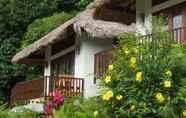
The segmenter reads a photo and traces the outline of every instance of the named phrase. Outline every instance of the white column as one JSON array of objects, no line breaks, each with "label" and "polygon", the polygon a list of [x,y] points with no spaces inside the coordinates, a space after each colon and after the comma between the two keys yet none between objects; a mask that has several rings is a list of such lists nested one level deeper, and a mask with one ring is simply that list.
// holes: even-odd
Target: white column
[{"label": "white column", "polygon": [[45,76],[44,80],[45,78],[44,82],[45,80],[44,89],[44,94],[45,92],[48,96],[49,92],[49,86],[51,85],[49,85],[51,73],[51,58],[50,60],[51,56],[51,46],[48,46],[45,51],[45,63],[46,61],[44,68],[44,78]]},{"label": "white column", "polygon": [[150,34],[152,30],[152,0],[136,0],[136,26],[137,34],[142,35]]}]

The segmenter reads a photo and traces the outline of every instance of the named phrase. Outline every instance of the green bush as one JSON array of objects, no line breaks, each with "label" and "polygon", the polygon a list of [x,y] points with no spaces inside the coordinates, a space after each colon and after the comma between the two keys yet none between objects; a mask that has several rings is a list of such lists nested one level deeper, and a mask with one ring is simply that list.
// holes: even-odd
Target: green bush
[{"label": "green bush", "polygon": [[[103,118],[105,115],[102,114],[104,113],[98,113],[97,109],[101,109],[101,100],[96,98],[87,99],[79,98],[70,98],[72,99],[67,99],[64,104],[61,108],[60,110],[55,113],[54,118],[62,118],[60,117],[67,118],[92,118],[98,114],[99,114],[99,118]],[[100,102],[100,106],[99,104]]]},{"label": "green bush", "polygon": [[76,12],[67,13],[63,12],[61,13],[56,13],[51,16],[40,19],[37,19],[29,25],[27,31],[24,35],[24,37],[22,43],[22,48],[24,48],[35,41],[39,39],[57,27],[62,24],[66,21],[73,17],[76,13]]},{"label": "green bush", "polygon": [[172,42],[170,40],[167,33],[161,32],[153,35],[153,40],[150,44],[147,40],[142,44],[138,42],[136,37],[132,35],[125,34],[119,37],[119,47],[116,51],[115,58],[116,60],[113,65],[110,65],[108,72],[102,83],[104,89],[102,98],[104,102],[104,108],[107,112],[112,118],[150,118],[180,118],[186,116],[186,80],[185,76],[186,70],[185,62],[186,54],[185,49],[185,45],[179,45]]},{"label": "green bush", "polygon": [[24,109],[19,112],[15,112],[10,109],[3,107],[5,106],[0,106],[0,118],[39,118],[40,115],[39,114],[35,112],[30,110]]}]

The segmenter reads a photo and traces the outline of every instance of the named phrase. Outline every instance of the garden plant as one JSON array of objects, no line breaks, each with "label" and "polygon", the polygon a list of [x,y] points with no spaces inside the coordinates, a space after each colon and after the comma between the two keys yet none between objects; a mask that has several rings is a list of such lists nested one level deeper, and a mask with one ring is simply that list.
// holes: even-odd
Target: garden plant
[{"label": "garden plant", "polygon": [[[102,98],[104,102],[104,110],[106,110],[109,117],[114,118],[173,118],[177,118],[186,117],[186,94],[185,57],[186,59],[185,45],[178,45],[172,41],[167,32],[160,32],[152,35],[151,40],[144,38],[141,40],[137,39],[136,36],[125,34],[119,37],[119,46],[116,50],[115,57],[116,61],[108,67],[108,71],[102,82],[103,93]],[[102,112],[102,110],[99,111]]]}]

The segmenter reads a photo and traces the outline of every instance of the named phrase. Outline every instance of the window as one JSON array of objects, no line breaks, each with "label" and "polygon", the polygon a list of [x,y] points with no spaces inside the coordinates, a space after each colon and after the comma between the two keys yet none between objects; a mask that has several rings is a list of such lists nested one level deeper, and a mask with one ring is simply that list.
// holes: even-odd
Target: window
[{"label": "window", "polygon": [[57,59],[52,62],[52,72],[53,70],[52,74],[53,76],[66,75],[74,75],[75,56],[75,52],[73,52],[75,51],[71,52],[63,56],[58,59]]},{"label": "window", "polygon": [[173,29],[179,28],[182,27],[182,14],[178,14],[178,15],[173,16]]},{"label": "window", "polygon": [[172,26],[173,28],[173,36],[174,40],[178,42],[179,44],[181,41],[183,32],[182,29],[183,24],[182,21],[182,16],[183,18],[182,14],[178,14],[173,16],[173,22],[172,20],[173,24]]},{"label": "window", "polygon": [[162,16],[163,20],[163,28],[165,31],[168,30],[168,17],[166,16]]}]

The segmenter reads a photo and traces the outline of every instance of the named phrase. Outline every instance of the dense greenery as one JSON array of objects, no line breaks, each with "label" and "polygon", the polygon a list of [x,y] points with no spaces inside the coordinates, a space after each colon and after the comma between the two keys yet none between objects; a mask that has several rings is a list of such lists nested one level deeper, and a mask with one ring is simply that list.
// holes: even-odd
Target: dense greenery
[{"label": "dense greenery", "polygon": [[[97,114],[96,113],[96,112],[94,113],[94,111],[98,110],[96,109],[101,109],[101,105],[97,104],[97,102],[101,101],[96,98],[87,99],[79,98],[71,98],[67,100],[66,100],[64,104],[59,111],[58,111],[54,114],[54,118],[62,118],[60,117],[67,118],[92,118],[93,114]],[[104,117],[103,115],[102,118]],[[101,115],[100,116],[101,118]]]},{"label": "dense greenery", "polygon": [[22,111],[16,112],[9,109],[7,109],[2,106],[0,106],[0,118],[40,118],[38,113],[35,112],[30,110],[24,109],[20,110]]},{"label": "dense greenery", "polygon": [[23,39],[22,43],[22,47],[24,48],[30,44],[37,40],[51,31],[58,26],[62,24],[66,21],[73,17],[76,14],[74,13],[68,13],[62,12],[60,13],[56,13],[51,16],[40,19],[37,19],[30,24],[27,29],[27,31],[24,36]]},{"label": "dense greenery", "polygon": [[[186,45],[180,46],[176,44],[168,43],[171,42],[167,38],[166,34],[159,33],[158,35],[154,35],[154,37],[157,42],[151,43],[138,44],[134,36],[127,35],[123,35],[120,39],[119,44],[121,48],[117,50],[116,55],[116,61],[114,65],[110,65],[110,70],[104,80],[103,85],[105,89],[102,96],[104,103],[105,109],[109,115],[109,116],[119,118],[127,117],[140,118],[148,117],[159,118],[171,118],[169,117],[178,118],[182,117],[185,110],[186,103],[185,99],[186,95],[186,81],[185,77],[182,73],[186,71],[181,69],[178,65],[178,61],[181,67],[185,67],[185,63],[183,63],[183,59],[185,58],[186,54],[184,51]],[[178,76],[175,71],[181,71]],[[156,43],[160,41],[162,43]]]},{"label": "dense greenery", "polygon": [[[132,35],[125,34],[120,36],[118,41],[119,45],[115,52],[115,60],[113,64],[109,65],[107,74],[106,75],[102,82],[103,93],[102,97],[103,101],[103,108],[107,115],[112,118],[171,118],[181,118],[186,116],[186,78],[185,73],[186,69],[186,65],[185,61],[186,57],[186,44],[179,45],[173,42],[170,38],[168,33],[163,31],[162,22],[161,18],[156,18],[153,22],[154,27],[153,32],[152,41],[148,38],[142,38],[143,42],[139,42],[137,37]],[[102,110],[99,111],[102,112]]]},{"label": "dense greenery", "polygon": [[[67,18],[62,19],[63,13],[60,14],[59,12],[65,11],[69,12],[73,11],[82,10],[88,4],[87,0],[86,1],[80,0],[82,1],[76,0],[0,0],[0,56],[0,91],[1,91],[5,92],[8,97],[10,93],[10,89],[14,86],[16,82],[23,80],[28,77],[29,78],[34,77],[37,73],[38,71],[33,68],[29,68],[25,66],[21,65],[13,65],[11,62],[12,57],[23,47],[22,44],[27,45],[34,40],[38,40],[36,38],[39,38],[45,34],[49,31],[57,26],[61,22],[57,22],[55,25],[56,20],[62,20],[61,23],[62,23],[70,17],[72,16],[71,13],[67,14]],[[41,25],[45,28],[50,28],[45,30],[45,29],[40,32],[40,34],[35,35],[34,33],[30,34],[33,27],[37,28],[33,25],[35,24],[39,23],[38,27],[42,28],[39,26]],[[50,24],[45,27],[44,26],[45,24],[40,23],[44,20],[44,22],[48,20]],[[22,43],[25,38],[29,38],[25,40],[26,43]],[[52,16],[48,18],[43,18],[48,16]],[[35,37],[35,39],[30,38],[32,37]],[[29,24],[29,28],[27,30],[27,28]],[[53,16],[54,13],[58,13],[54,15]],[[33,24],[32,26],[31,23]]]}]

